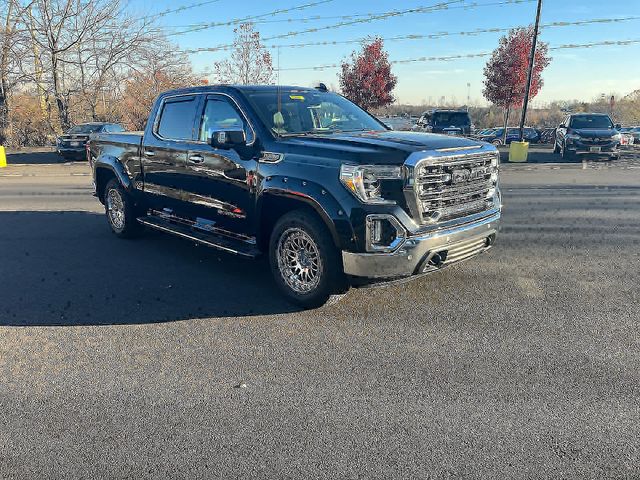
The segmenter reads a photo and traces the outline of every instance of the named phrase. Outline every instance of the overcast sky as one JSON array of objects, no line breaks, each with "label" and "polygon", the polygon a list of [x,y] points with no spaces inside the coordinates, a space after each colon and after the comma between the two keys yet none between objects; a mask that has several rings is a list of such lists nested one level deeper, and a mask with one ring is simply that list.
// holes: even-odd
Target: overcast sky
[{"label": "overcast sky", "polygon": [[[448,32],[466,32],[478,29],[515,27],[534,23],[536,2],[517,3],[506,5],[488,5],[502,0],[469,0],[452,5],[448,10],[411,14],[265,42],[269,45],[357,39],[369,35],[391,36]],[[552,64],[544,74],[545,85],[534,103],[539,104],[553,100],[591,99],[603,93],[626,94],[640,87],[640,43],[635,45],[552,51]],[[544,0],[542,23],[639,16],[635,20],[618,23],[543,29],[541,39],[551,46],[615,40],[640,39],[640,0],[620,0],[612,2],[593,0]],[[443,95],[448,102],[454,100],[461,104],[466,103],[469,82],[471,104],[482,103],[482,71],[486,58],[395,65],[393,69],[399,80],[395,94],[401,103],[437,102]],[[330,17],[335,16],[386,12],[394,10],[436,5],[450,0],[423,1],[419,0],[333,0],[328,3],[303,10],[271,16],[256,25],[263,37],[335,24],[344,20],[331,18],[304,22],[299,20],[315,16]],[[183,30],[182,26],[205,22],[222,22],[313,2],[318,0],[219,0],[214,3],[165,16],[160,20],[172,32]],[[444,38],[397,41],[387,41],[386,45],[391,61],[430,56],[447,56],[492,51],[496,46],[501,33],[484,33],[471,36],[449,36]],[[334,46],[311,46],[303,48],[279,48],[281,68],[304,67],[338,63],[357,47],[354,43]],[[185,49],[214,46],[229,43],[233,38],[233,26],[219,26],[208,30],[169,37]],[[337,84],[336,68],[321,71],[305,70],[281,71],[280,83],[306,86],[321,80],[328,84]],[[201,2],[206,0],[132,0],[132,6],[140,13],[148,14]],[[197,71],[203,70],[229,53],[225,52],[192,54],[191,58]],[[481,5],[465,9],[462,3]],[[273,50],[275,64],[278,54]]]}]

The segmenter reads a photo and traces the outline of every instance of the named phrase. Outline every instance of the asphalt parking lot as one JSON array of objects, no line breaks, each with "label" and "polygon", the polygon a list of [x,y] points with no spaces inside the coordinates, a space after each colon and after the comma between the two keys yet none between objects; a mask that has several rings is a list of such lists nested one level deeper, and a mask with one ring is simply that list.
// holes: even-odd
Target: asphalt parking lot
[{"label": "asphalt parking lot", "polygon": [[98,203],[90,194],[90,178],[84,163],[49,165],[40,160],[0,170],[0,475],[7,478],[640,478],[640,160],[629,154],[618,162],[559,165],[548,163],[503,166],[504,222],[496,247],[486,255],[408,284],[382,289],[352,291],[339,305],[302,312],[280,298],[264,263],[246,261],[156,233],[134,241],[118,240],[110,233]]}]

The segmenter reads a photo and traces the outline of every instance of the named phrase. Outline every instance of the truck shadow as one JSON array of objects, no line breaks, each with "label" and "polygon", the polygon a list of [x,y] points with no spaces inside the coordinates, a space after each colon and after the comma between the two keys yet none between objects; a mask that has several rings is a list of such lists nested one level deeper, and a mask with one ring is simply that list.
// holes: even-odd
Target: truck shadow
[{"label": "truck shadow", "polygon": [[245,260],[173,237],[149,232],[138,240],[120,240],[110,232],[103,215],[85,212],[1,212],[0,220],[0,326],[57,326],[141,324],[200,318],[250,316],[289,313],[299,310],[282,298],[273,282],[266,262]]}]

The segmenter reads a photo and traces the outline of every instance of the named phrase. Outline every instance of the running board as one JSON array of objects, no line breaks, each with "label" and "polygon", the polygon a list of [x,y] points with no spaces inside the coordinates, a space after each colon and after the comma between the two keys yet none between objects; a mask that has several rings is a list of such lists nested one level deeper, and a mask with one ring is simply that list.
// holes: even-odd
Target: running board
[{"label": "running board", "polygon": [[172,222],[157,216],[147,216],[137,218],[138,222],[148,227],[184,238],[206,246],[218,249],[227,252],[250,258],[256,258],[261,252],[252,244],[224,237],[220,235],[210,234],[196,230],[185,225]]}]

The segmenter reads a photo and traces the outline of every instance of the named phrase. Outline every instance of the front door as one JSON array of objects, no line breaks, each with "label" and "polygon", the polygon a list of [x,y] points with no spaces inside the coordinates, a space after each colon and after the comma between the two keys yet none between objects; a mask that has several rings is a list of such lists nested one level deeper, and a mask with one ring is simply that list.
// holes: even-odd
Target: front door
[{"label": "front door", "polygon": [[254,216],[255,212],[254,178],[258,164],[256,155],[241,155],[234,149],[219,149],[211,147],[211,136],[214,131],[244,129],[248,146],[255,142],[255,133],[248,121],[232,98],[223,94],[208,94],[203,103],[197,133],[197,140],[190,145],[187,154],[184,185],[190,196],[190,216],[205,227],[212,226],[234,233],[255,236]]}]

